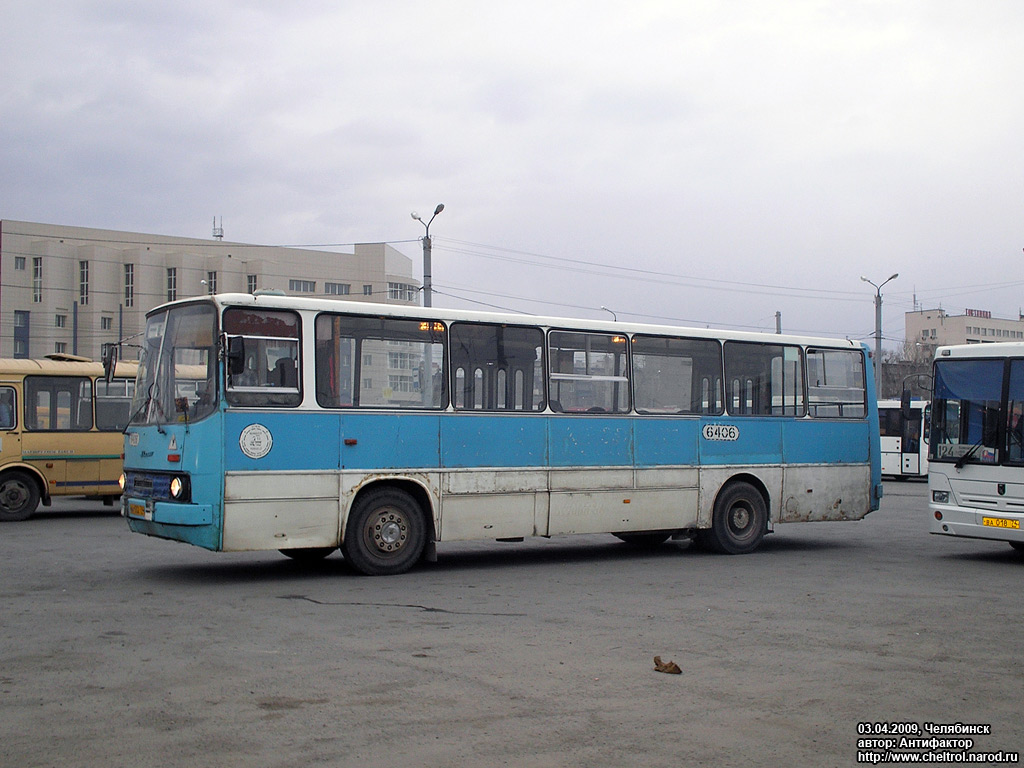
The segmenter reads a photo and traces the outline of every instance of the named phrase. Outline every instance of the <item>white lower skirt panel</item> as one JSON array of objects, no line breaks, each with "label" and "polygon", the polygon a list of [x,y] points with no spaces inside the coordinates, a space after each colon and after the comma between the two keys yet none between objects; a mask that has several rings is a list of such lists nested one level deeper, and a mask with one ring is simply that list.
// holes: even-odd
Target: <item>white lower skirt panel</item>
[{"label": "white lower skirt panel", "polygon": [[222,547],[224,551],[236,551],[338,546],[340,525],[340,478],[337,472],[259,472],[255,473],[228,473],[225,477],[225,497]]}]

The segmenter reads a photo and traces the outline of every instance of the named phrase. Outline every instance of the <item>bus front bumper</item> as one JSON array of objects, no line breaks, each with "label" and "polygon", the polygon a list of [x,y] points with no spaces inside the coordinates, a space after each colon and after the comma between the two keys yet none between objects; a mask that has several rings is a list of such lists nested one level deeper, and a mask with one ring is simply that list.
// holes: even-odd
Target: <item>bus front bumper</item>
[{"label": "bus front bumper", "polygon": [[124,516],[130,520],[137,520],[170,525],[187,526],[199,526],[208,525],[213,522],[213,505],[159,501],[149,499],[127,498],[122,501],[122,509]]}]

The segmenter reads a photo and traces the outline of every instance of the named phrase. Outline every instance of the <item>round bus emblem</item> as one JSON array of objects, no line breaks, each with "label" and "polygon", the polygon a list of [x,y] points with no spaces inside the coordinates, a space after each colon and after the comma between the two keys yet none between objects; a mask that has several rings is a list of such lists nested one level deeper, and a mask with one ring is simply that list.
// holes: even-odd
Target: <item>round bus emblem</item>
[{"label": "round bus emblem", "polygon": [[267,455],[272,448],[273,440],[271,433],[263,424],[251,424],[242,430],[239,440],[240,448],[245,455],[253,459],[260,459]]}]

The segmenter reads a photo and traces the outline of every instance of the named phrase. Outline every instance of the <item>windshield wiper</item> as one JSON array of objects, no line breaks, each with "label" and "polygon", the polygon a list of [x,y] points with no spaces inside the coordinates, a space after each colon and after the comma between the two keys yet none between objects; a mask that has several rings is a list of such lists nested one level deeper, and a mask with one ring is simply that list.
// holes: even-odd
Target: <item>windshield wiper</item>
[{"label": "windshield wiper", "polygon": [[969,450],[966,452],[955,462],[954,467],[958,470],[964,467],[982,445],[984,441],[979,441],[971,446]]}]

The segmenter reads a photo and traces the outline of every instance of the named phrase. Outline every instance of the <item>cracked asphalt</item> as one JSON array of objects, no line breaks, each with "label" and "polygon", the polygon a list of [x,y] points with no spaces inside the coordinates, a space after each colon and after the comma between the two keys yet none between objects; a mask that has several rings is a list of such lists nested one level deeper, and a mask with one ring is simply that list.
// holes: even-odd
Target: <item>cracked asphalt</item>
[{"label": "cracked asphalt", "polygon": [[[643,552],[607,536],[439,545],[439,560],[397,577],[358,577],[338,554],[310,567],[272,553],[220,554],[131,534],[121,519],[97,502],[61,501],[25,523],[0,525],[0,765],[5,766],[559,766],[844,766],[857,764],[858,722],[987,723],[993,728],[980,747],[1007,750],[1024,748],[1020,704],[1024,687],[1023,560],[1006,544],[929,536],[925,484],[888,482],[882,509],[861,522],[781,525],[756,554],[736,557],[705,554],[674,543]],[[656,673],[653,656],[679,664],[682,675]]]}]

